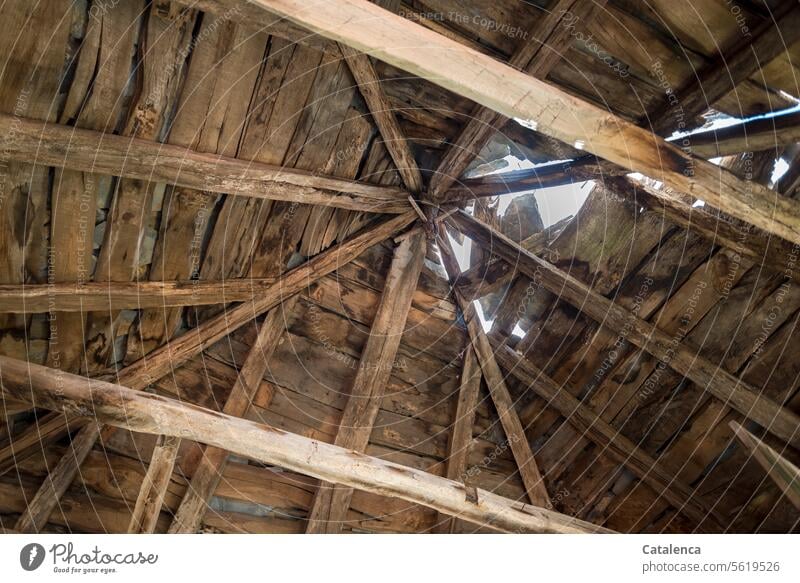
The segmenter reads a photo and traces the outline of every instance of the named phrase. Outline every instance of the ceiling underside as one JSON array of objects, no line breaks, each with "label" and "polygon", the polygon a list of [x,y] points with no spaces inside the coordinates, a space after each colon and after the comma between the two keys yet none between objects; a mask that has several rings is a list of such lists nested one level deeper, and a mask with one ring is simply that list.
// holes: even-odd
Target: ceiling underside
[{"label": "ceiling underside", "polygon": [[[344,59],[315,36],[301,44],[237,22],[234,0],[217,3],[235,10],[210,14],[165,1],[126,0],[116,3],[12,1],[0,5],[0,20],[7,30],[38,30],[40,34],[0,34],[0,113],[170,144],[202,152],[390,187],[404,184]],[[0,278],[2,284],[273,279],[378,220],[378,213],[239,196],[4,159]],[[800,412],[800,291],[774,261],[742,254],[711,234],[677,224],[661,205],[631,199],[597,177],[597,185],[573,219],[550,231],[537,253],[599,293],[666,331],[685,329],[681,344],[796,413]],[[796,465],[799,454],[696,384],[633,345],[617,342],[617,335],[515,270],[506,270],[494,281],[463,287],[494,322],[488,337],[513,347],[694,491],[698,500],[717,511],[727,532],[791,532],[798,529],[798,512],[734,436],[729,422],[740,421]],[[722,0],[633,2],[614,0],[573,40],[545,81],[644,127],[665,102],[653,63],[679,88],[741,37],[741,23]],[[286,328],[262,381],[272,398],[266,407],[254,400],[246,417],[333,444],[397,245],[390,238],[307,287],[285,314]],[[436,248],[430,244],[392,372],[365,453],[443,475],[468,335]],[[719,531],[721,526],[688,518],[511,373],[505,379],[555,510],[616,530],[639,532]],[[133,363],[232,306],[221,301],[207,306],[0,314],[0,354],[94,377]],[[42,531],[125,532],[157,438],[153,436],[107,427]],[[270,466],[232,457],[201,528],[217,532],[303,532],[318,480]],[[475,109],[473,102],[376,60],[380,83],[427,182]],[[527,31],[542,17],[544,1],[415,0],[398,4],[397,12],[505,62],[526,37],[508,33],[510,25]],[[70,436],[36,434],[48,411],[6,407],[0,433],[4,470],[0,478],[0,526],[10,529],[67,448]],[[152,391],[221,411],[258,331],[255,319],[152,384]],[[479,391],[466,483],[517,500],[527,493],[485,382]],[[712,105],[714,110],[740,119],[793,107],[800,94],[796,76],[799,42]],[[441,517],[424,506],[356,490],[342,530],[357,532],[428,532]],[[513,121],[502,122],[471,168],[500,167],[507,154],[536,164],[578,156]],[[200,444],[183,441],[156,530],[166,532],[202,451]],[[776,159],[783,156],[795,177],[797,149],[792,144],[722,161],[767,185]],[[505,226],[483,199],[469,209],[516,240],[542,229],[506,220]],[[753,30],[768,12],[762,2],[739,2]],[[463,533],[482,530],[467,522],[458,522]],[[491,260],[475,250],[472,265]],[[794,183],[780,193],[794,198]]]}]

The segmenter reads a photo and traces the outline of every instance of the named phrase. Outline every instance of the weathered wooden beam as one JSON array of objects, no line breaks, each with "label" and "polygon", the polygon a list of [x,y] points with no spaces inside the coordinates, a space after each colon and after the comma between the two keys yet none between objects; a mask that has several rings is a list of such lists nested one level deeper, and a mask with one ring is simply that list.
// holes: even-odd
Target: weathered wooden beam
[{"label": "weathered wooden beam", "polygon": [[[346,449],[361,452],[365,452],[396,357],[426,253],[426,239],[424,233],[418,233],[401,241],[395,250],[391,266],[385,282],[383,294],[370,330],[370,334],[360,359],[358,368],[347,404],[343,412],[335,440],[335,444]],[[321,484],[310,510],[306,533],[338,533],[349,509],[353,489],[329,484]]]},{"label": "weathered wooden beam", "polygon": [[714,511],[695,496],[692,487],[675,479],[674,475],[666,470],[654,459],[567,391],[533,364],[509,346],[497,340],[492,339],[495,356],[503,368],[542,398],[549,407],[553,407],[580,433],[600,447],[602,451],[624,465],[637,477],[648,484],[660,495],[681,512],[699,523],[711,519],[716,521],[722,530],[724,522]]},{"label": "weathered wooden beam", "polygon": [[[455,281],[455,285],[467,300],[474,300],[499,290],[506,283],[512,280],[518,274],[514,266],[498,258],[490,256],[486,262],[474,266],[460,273]],[[536,255],[543,253],[574,217],[567,217],[520,242],[521,247]]]},{"label": "weathered wooden beam", "polygon": [[0,313],[42,313],[52,311],[69,312],[106,311],[128,309],[157,308],[218,304],[251,300],[267,291],[275,282],[275,278],[245,278],[214,281],[191,280],[187,281],[92,282],[70,283],[0,285]]},{"label": "weathered wooden beam", "polygon": [[800,469],[767,444],[748,431],[734,420],[729,423],[740,443],[762,467],[770,478],[775,482],[787,498],[796,507],[800,511]]},{"label": "weathered wooden beam", "polygon": [[684,141],[693,154],[707,159],[728,156],[746,152],[751,152],[774,149],[778,150],[795,143],[800,142],[800,112],[766,118],[760,118],[731,126],[714,130],[699,132],[674,140],[681,145]]},{"label": "weathered wooden beam", "polygon": [[665,218],[679,226],[692,230],[708,240],[719,244],[752,260],[755,264],[767,266],[777,272],[785,271],[788,258],[797,253],[792,251],[793,245],[781,238],[772,237],[748,224],[739,224],[704,207],[693,207],[686,205],[682,199],[673,192],[655,188],[626,177],[610,178],[605,183],[606,187],[614,193],[642,203],[656,212],[662,213]]},{"label": "weathered wooden beam", "polygon": [[[297,293],[315,281],[354,259],[370,247],[396,234],[414,221],[416,216],[413,211],[368,227],[339,244],[326,250],[305,263],[289,271],[267,290],[251,302],[242,303],[205,322],[171,342],[119,371],[116,376],[117,381],[135,389],[143,389],[241,326],[276,306],[286,298]],[[86,456],[66,456],[66,462],[57,464],[58,474],[49,476],[50,482],[58,484],[71,483]],[[51,436],[63,435],[70,423],[86,421],[72,421],[59,414],[53,418],[48,431]],[[47,501],[51,512],[58,503],[59,497],[46,494],[42,498]],[[49,493],[53,492],[46,481],[43,487]],[[13,466],[13,448],[9,463]]]},{"label": "weathered wooden beam", "polygon": [[128,533],[135,534],[149,534],[155,531],[163,502],[171,477],[181,441],[179,437],[160,435],[153,452],[147,472],[144,477],[136,502],[128,529]]},{"label": "weathered wooden beam", "polygon": [[53,502],[60,499],[72,483],[74,476],[65,471],[66,467],[75,463],[75,460],[84,460],[100,435],[100,426],[95,422],[89,422],[80,430],[72,441],[66,453],[47,477],[44,483],[27,505],[25,512],[21,514],[14,528],[20,532],[29,533],[39,532],[46,524],[55,506]]},{"label": "weathered wooden beam", "polygon": [[742,381],[682,344],[682,334],[670,335],[598,293],[548,262],[532,254],[500,233],[460,210],[449,218],[462,232],[484,248],[515,265],[525,275],[602,325],[623,336],[624,340],[636,345],[747,417],[754,420],[775,435],[795,446],[800,445],[800,417],[770,400]]},{"label": "weathered wooden beam", "polygon": [[[464,316],[472,346],[478,358],[491,397],[496,409],[506,436],[506,441],[514,457],[531,503],[537,506],[551,508],[551,502],[541,473],[535,460],[503,375],[494,357],[491,346],[472,302],[466,300],[456,288],[453,292]],[[438,242],[444,265],[451,282],[457,280],[458,266],[443,225],[439,229]]]},{"label": "weathered wooden beam", "polygon": [[270,427],[159,396],[94,379],[90,379],[7,357],[0,356],[0,383],[4,394],[73,416],[91,415],[99,422],[137,432],[168,435],[196,441],[227,450],[239,455],[332,482],[382,495],[396,497],[480,524],[487,524],[507,532],[597,533],[609,531],[600,527],[550,511],[514,502],[482,490],[477,490],[477,501],[467,500],[463,485],[428,473]]},{"label": "weathered wooden beam", "polygon": [[[688,193],[733,216],[794,242],[800,242],[800,202],[779,196],[768,188],[750,183],[711,163],[694,157],[643,128],[535,78],[362,0],[336,0],[311,6],[299,0],[253,0],[260,6],[324,36],[334,39],[423,78],[507,116],[528,120],[543,134],[580,148],[633,172],[639,172],[681,192]],[[423,55],[418,47],[427,48]]]},{"label": "weathered wooden beam", "polygon": [[[545,16],[536,22],[533,29],[509,60],[508,65],[540,79],[545,79],[550,71],[560,60],[573,40],[574,31],[561,21],[585,23],[594,11],[600,9],[605,4],[605,0],[597,2],[586,2],[579,0],[557,0]],[[490,108],[477,106],[459,135],[450,145],[430,180],[429,195],[434,201],[442,201],[445,194],[458,179],[489,141],[494,133],[508,121],[506,117]]]},{"label": "weathered wooden beam", "polygon": [[764,20],[750,35],[742,36],[736,44],[711,62],[673,95],[668,93],[665,103],[648,118],[656,133],[664,134],[690,129],[693,121],[741,83],[760,72],[767,64],[780,55],[800,39],[800,6],[795,2],[785,2],[773,14]]},{"label": "weathered wooden beam", "polygon": [[63,415],[51,412],[38,419],[21,434],[12,437],[8,445],[0,449],[0,476],[14,468],[16,464],[40,452],[50,444],[58,440],[69,430],[78,430],[86,424],[87,420],[81,419],[66,420]]},{"label": "weathered wooden beam", "polygon": [[393,107],[381,87],[381,82],[369,57],[346,45],[340,45],[341,51],[355,80],[386,147],[407,189],[412,192],[417,194],[421,192],[423,188],[422,176],[407,139],[401,129],[393,111]]},{"label": "weathered wooden beam", "polygon": [[81,171],[170,184],[203,191],[255,198],[321,205],[370,212],[399,214],[408,210],[407,192],[398,188],[379,186],[212,154],[202,153],[182,147],[55,124],[51,124],[0,114],[0,149],[10,159]]},{"label": "weathered wooden beam", "polygon": [[[223,408],[223,413],[237,417],[244,417],[258,392],[269,364],[269,360],[280,342],[287,322],[299,296],[294,296],[268,312],[260,327],[256,340],[249,352]],[[223,449],[206,447],[200,462],[192,475],[192,479],[169,529],[170,533],[193,533],[199,530],[204,514],[220,480],[228,459],[228,452]],[[274,394],[270,393],[267,400],[260,405],[267,409]]]},{"label": "weathered wooden beam", "polygon": [[[448,442],[448,455],[445,475],[448,479],[466,484],[468,458],[473,436],[473,427],[475,420],[475,412],[478,402],[481,377],[481,370],[474,349],[468,346],[463,356],[463,366],[460,385],[458,393],[454,421],[451,427]],[[444,534],[454,533],[457,522],[455,518],[442,515],[436,527],[436,532]]]}]

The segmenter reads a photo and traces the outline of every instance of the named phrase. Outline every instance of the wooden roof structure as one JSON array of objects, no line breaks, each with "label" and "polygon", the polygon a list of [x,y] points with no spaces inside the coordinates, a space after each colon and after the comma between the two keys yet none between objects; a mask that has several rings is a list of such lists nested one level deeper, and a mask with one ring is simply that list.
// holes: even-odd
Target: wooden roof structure
[{"label": "wooden roof structure", "polygon": [[[800,518],[800,200],[800,5],[794,0],[493,0],[114,0],[5,0],[0,9],[0,291],[0,527],[7,532],[439,532],[796,532]],[[592,190],[575,216],[545,226],[535,195],[584,184]],[[708,121],[736,118],[727,128]]]}]

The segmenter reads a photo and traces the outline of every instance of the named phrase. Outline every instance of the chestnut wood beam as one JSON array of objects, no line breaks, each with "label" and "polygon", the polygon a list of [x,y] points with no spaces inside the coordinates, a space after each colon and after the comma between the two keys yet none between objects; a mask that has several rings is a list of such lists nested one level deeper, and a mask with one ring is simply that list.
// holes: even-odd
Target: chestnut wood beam
[{"label": "chestnut wood beam", "polygon": [[[451,427],[448,439],[448,454],[445,475],[448,479],[466,484],[468,459],[472,442],[476,408],[478,404],[481,379],[481,370],[474,349],[469,345],[464,353],[462,374],[457,399],[454,422]],[[454,534],[457,522],[455,518],[441,515],[435,529],[438,534]]]},{"label": "chestnut wood beam", "polygon": [[[396,248],[386,280],[383,293],[362,354],[347,404],[343,412],[334,443],[340,447],[361,453],[366,450],[395,360],[426,253],[426,235],[420,232],[402,240]],[[340,531],[352,498],[352,488],[322,483],[318,489],[310,510],[306,532],[336,534]]]},{"label": "chestnut wood beam", "polygon": [[[542,475],[535,460],[503,375],[496,361],[488,339],[472,302],[466,300],[456,288],[452,290],[464,317],[472,346],[476,354],[493,402],[506,436],[506,440],[517,464],[520,475],[531,503],[539,507],[551,508],[552,506]],[[444,266],[452,283],[457,279],[458,265],[446,234],[445,228],[442,224],[439,228],[438,242]]]},{"label": "chestnut wood beam", "polygon": [[[143,389],[167,374],[241,326],[280,304],[284,299],[296,294],[317,280],[356,258],[370,247],[397,234],[415,220],[416,214],[412,211],[367,227],[341,243],[328,249],[288,272],[280,278],[267,290],[252,301],[246,302],[223,312],[119,371],[115,376],[118,382],[134,389]],[[51,488],[49,483],[70,485],[91,448],[81,450],[85,456],[67,455],[63,464],[59,463],[45,481],[40,516],[50,515],[60,501],[59,491]],[[69,426],[86,420],[71,420],[62,415],[54,415],[47,431],[51,437],[63,435]],[[10,463],[13,467],[14,457],[12,452]]]},{"label": "chestnut wood beam", "polygon": [[794,447],[800,446],[800,417],[764,396],[744,382],[682,344],[683,336],[668,334],[603,296],[550,263],[532,254],[497,231],[460,210],[449,217],[460,231],[481,246],[516,266],[519,271],[602,325],[623,336],[625,340],[637,346],[709,392],[723,402],[759,424]]},{"label": "chestnut wood beam", "polygon": [[707,159],[734,155],[745,152],[753,152],[773,149],[778,151],[789,145],[800,142],[800,112],[766,118],[761,118],[719,129],[699,132],[675,139],[674,143],[681,145],[686,141],[686,147],[690,148],[693,154]]},{"label": "chestnut wood beam", "polygon": [[576,430],[596,444],[602,451],[624,465],[635,475],[650,486],[680,512],[699,523],[713,519],[724,530],[725,522],[712,509],[696,496],[690,486],[679,481],[655,460],[637,446],[533,364],[509,346],[492,338],[495,356],[502,367],[542,398],[548,406],[558,411]]},{"label": "chestnut wood beam", "polygon": [[158,308],[220,304],[233,302],[250,301],[269,290],[276,278],[243,278],[212,281],[191,280],[184,281],[94,282],[72,283],[0,285],[0,313],[42,313],[51,311],[68,312],[107,311],[127,309]]},{"label": "chestnut wood beam", "polygon": [[747,451],[762,467],[793,505],[800,511],[800,469],[774,449],[751,433],[735,421],[730,421],[730,426],[739,442]]},{"label": "chestnut wood beam", "polygon": [[26,510],[21,514],[14,527],[18,531],[22,533],[32,533],[39,532],[46,524],[54,508],[52,500],[60,500],[73,481],[74,476],[67,471],[68,467],[75,464],[75,460],[84,460],[93,447],[100,434],[100,427],[98,423],[90,421],[79,431],[69,446],[67,452],[48,475],[43,484],[32,499],[27,504]]},{"label": "chestnut wood beam", "polygon": [[649,131],[566,92],[363,0],[335,0],[311,5],[299,0],[252,0],[256,4],[299,25],[373,56],[410,73],[417,75],[506,116],[529,120],[541,133],[584,150],[633,172],[640,172],[680,192],[687,193],[731,215],[793,242],[800,242],[800,202],[782,197],[768,188],[743,180],[727,170],[685,152]]},{"label": "chestnut wood beam", "polygon": [[656,133],[663,134],[690,129],[693,121],[741,83],[760,72],[766,65],[779,56],[800,39],[800,5],[794,1],[782,3],[771,16],[758,25],[750,36],[741,36],[736,44],[711,62],[682,87],[678,89],[672,102],[667,101],[646,120]]},{"label": "chestnut wood beam", "polygon": [[73,416],[92,416],[99,422],[137,432],[167,435],[201,442],[264,463],[274,465],[323,480],[387,496],[392,496],[480,524],[487,524],[506,532],[592,533],[611,532],[604,528],[551,511],[518,503],[482,490],[477,490],[477,501],[467,499],[463,485],[435,475],[263,425],[171,399],[95,379],[91,379],[0,355],[0,385],[4,394]]},{"label": "chestnut wood beam", "polygon": [[159,435],[151,457],[150,464],[143,480],[136,502],[128,529],[129,534],[152,534],[155,530],[174,467],[181,441],[180,437]]},{"label": "chestnut wood beam", "polygon": [[[509,60],[508,66],[544,80],[553,67],[558,64],[573,40],[575,23],[583,27],[592,14],[602,9],[606,1],[557,0],[547,14],[536,22],[533,29]],[[459,135],[449,147],[430,180],[429,195],[434,201],[442,201],[444,196],[499,129],[509,121],[507,117],[488,107],[477,106]]]},{"label": "chestnut wood beam", "polygon": [[605,186],[611,191],[629,199],[638,201],[656,212],[662,213],[665,218],[679,226],[692,230],[708,240],[719,244],[750,259],[757,265],[763,265],[778,273],[786,271],[787,258],[795,254],[792,244],[781,238],[771,237],[762,231],[747,224],[738,224],[730,219],[704,207],[693,207],[685,205],[681,197],[662,189],[657,189],[627,177],[619,177],[607,180]]},{"label": "chestnut wood beam", "polygon": [[212,154],[202,153],[178,146],[26,119],[0,114],[0,149],[9,159],[74,170],[170,184],[202,191],[273,200],[329,206],[367,212],[399,214],[409,210],[408,193],[402,189],[375,185]]},{"label": "chestnut wood beam", "polygon": [[[244,417],[256,397],[268,368],[269,361],[280,342],[298,297],[294,296],[268,312],[260,327],[256,339],[247,356],[223,409],[223,413],[236,417]],[[206,447],[169,529],[169,533],[194,533],[198,531],[209,503],[218,485],[228,460],[228,451],[218,448]],[[271,390],[265,401],[260,405],[264,408],[268,408],[273,396]],[[151,460],[151,468],[156,460]],[[144,492],[140,493],[140,500]]]},{"label": "chestnut wood beam", "polygon": [[380,133],[384,143],[407,189],[413,193],[418,194],[423,190],[423,182],[421,173],[410,147],[409,143],[400,127],[393,110],[394,108],[381,87],[381,82],[369,57],[346,45],[340,45],[340,49],[357,84],[361,94]]}]

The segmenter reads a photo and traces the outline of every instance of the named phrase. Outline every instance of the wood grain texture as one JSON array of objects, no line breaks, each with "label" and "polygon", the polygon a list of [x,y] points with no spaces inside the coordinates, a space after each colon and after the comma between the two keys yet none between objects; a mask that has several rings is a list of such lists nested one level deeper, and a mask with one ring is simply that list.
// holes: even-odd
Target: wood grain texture
[{"label": "wood grain texture", "polygon": [[119,176],[151,182],[160,182],[207,191],[261,199],[313,204],[373,212],[401,213],[410,208],[404,190],[328,177],[306,172],[193,151],[185,148],[144,140],[26,120],[18,120],[6,115],[0,117],[0,145],[11,159],[24,160],[34,159],[37,163],[86,172]]},{"label": "wood grain texture", "polygon": [[[587,151],[634,172],[639,172],[681,192],[688,193],[729,214],[793,242],[800,242],[800,203],[779,196],[768,188],[750,183],[719,167],[684,152],[648,131],[550,85],[383,10],[363,0],[340,0],[310,9],[298,0],[257,0],[257,4],[274,13],[430,81],[505,115],[535,122],[538,131],[568,144],[578,144]],[[425,58],[420,60],[419,45],[429,48]]]},{"label": "wood grain texture", "polygon": [[551,511],[513,502],[482,490],[477,491],[477,502],[467,501],[463,485],[428,473],[317,441],[270,427],[102,381],[89,379],[6,357],[0,357],[0,376],[4,394],[30,402],[33,394],[42,406],[72,415],[80,415],[92,410],[97,421],[140,432],[170,435],[202,442],[268,464],[272,464],[328,481],[410,501],[480,524],[487,524],[506,532],[600,533],[608,530]]},{"label": "wood grain texture", "polygon": [[[396,248],[366,346],[361,355],[358,368],[334,443],[338,446],[358,452],[363,452],[367,446],[390,374],[396,363],[396,357],[426,253],[426,242],[424,233],[418,233],[403,240]],[[309,515],[306,533],[325,533],[334,534],[339,533],[352,497],[352,489],[323,484],[318,491]]]},{"label": "wood grain texture", "polygon": [[200,280],[180,281],[100,282],[17,285],[0,285],[0,312],[29,314],[46,312],[53,310],[66,312],[73,311],[82,312],[218,304],[251,300],[268,290],[275,282],[275,278],[248,278],[244,279],[228,279],[221,281],[204,281]]},{"label": "wood grain texture", "polygon": [[[498,413],[506,438],[505,446],[510,448],[514,456],[529,499],[536,506],[546,508],[552,507],[543,477],[535,460],[516,409],[514,400],[511,396],[502,373],[495,359],[491,346],[477,314],[473,303],[467,301],[456,289],[454,293],[465,319],[471,342],[479,361],[492,400]],[[454,254],[442,225],[438,242],[445,266],[451,281],[457,278],[457,265]]]},{"label": "wood grain texture", "polygon": [[[237,417],[244,417],[252,402],[256,401],[261,383],[269,365],[269,361],[282,338],[286,325],[297,301],[297,296],[293,296],[269,311],[261,325],[256,340],[240,370],[234,385],[223,408],[223,413]],[[218,486],[228,458],[228,452],[217,448],[209,447],[204,450],[202,458],[192,477],[189,487],[176,513],[170,528],[170,533],[191,533],[197,531],[213,494]],[[272,392],[262,397],[258,406],[268,410],[272,397]]]},{"label": "wood grain texture", "polygon": [[746,416],[758,422],[772,433],[791,444],[800,444],[796,429],[800,423],[800,417],[759,394],[756,390],[681,344],[682,336],[667,334],[601,295],[549,263],[533,255],[503,235],[474,219],[462,211],[450,218],[472,239],[504,259],[517,265],[520,271],[606,327],[624,335],[625,341],[635,344]]}]

